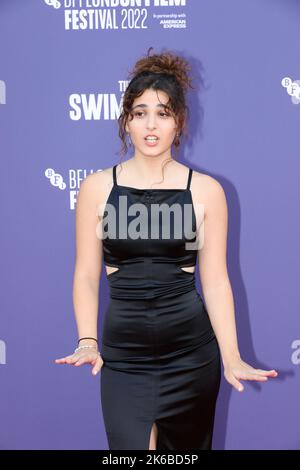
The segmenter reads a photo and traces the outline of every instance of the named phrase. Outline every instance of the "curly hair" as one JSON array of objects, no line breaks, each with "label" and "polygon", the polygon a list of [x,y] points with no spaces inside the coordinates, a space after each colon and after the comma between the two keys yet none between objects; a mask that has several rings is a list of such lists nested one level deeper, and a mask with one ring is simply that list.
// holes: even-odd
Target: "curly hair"
[{"label": "curly hair", "polygon": [[165,51],[159,54],[149,54],[154,47],[150,47],[146,56],[138,60],[129,74],[130,81],[123,95],[122,107],[122,111],[118,119],[119,131],[119,136],[123,144],[120,153],[122,157],[127,153],[128,149],[126,141],[126,123],[133,118],[131,111],[132,105],[135,99],[143,94],[146,89],[160,90],[166,93],[169,99],[166,105],[173,116],[177,126],[177,135],[173,142],[176,153],[180,145],[180,141],[179,137],[183,134],[186,135],[186,123],[189,116],[189,109],[186,104],[185,95],[189,88],[194,89],[189,74],[191,70],[191,64],[181,56],[173,54],[171,51]]}]

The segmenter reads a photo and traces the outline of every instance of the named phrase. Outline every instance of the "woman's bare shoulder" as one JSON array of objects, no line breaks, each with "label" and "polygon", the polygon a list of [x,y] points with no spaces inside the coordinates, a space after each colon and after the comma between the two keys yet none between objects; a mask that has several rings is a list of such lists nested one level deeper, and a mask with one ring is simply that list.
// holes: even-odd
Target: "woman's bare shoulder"
[{"label": "woman's bare shoulder", "polygon": [[81,184],[81,185],[85,184],[86,188],[93,192],[97,192],[106,191],[107,188],[112,181],[112,167],[108,168],[102,169],[90,174],[85,178]]},{"label": "woman's bare shoulder", "polygon": [[215,178],[209,175],[199,171],[193,170],[192,181],[191,187],[195,192],[197,199],[207,203],[223,199],[225,195],[224,189],[220,182]]},{"label": "woman's bare shoulder", "polygon": [[209,191],[217,191],[223,189],[221,183],[215,178],[209,175],[199,171],[193,170],[192,180],[195,185],[199,188],[203,187],[205,189]]},{"label": "woman's bare shoulder", "polygon": [[96,208],[96,213],[97,217],[101,217],[103,214],[103,206],[105,203],[112,187],[112,168],[105,168],[107,169],[100,170],[90,174],[83,180],[80,186],[77,202],[82,207],[89,211],[91,207],[92,208]]},{"label": "woman's bare shoulder", "polygon": [[95,206],[97,208],[105,202],[112,186],[112,168],[107,168],[87,175],[81,183],[79,190],[79,194],[77,198],[77,202],[82,204],[87,207]]}]

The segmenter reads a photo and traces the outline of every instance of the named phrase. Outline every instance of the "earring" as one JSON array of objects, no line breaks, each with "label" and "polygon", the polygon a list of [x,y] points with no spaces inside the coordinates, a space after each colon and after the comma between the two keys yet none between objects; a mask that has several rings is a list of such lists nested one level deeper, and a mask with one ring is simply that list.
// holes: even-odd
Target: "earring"
[{"label": "earring", "polygon": [[127,133],[129,140],[129,145],[132,146],[132,141],[130,135],[130,134],[128,131]]}]

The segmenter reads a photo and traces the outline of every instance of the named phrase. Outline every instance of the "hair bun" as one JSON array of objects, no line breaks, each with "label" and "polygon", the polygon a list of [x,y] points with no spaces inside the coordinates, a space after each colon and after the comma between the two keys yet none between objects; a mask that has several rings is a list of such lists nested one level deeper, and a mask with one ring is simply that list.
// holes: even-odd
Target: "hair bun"
[{"label": "hair bun", "polygon": [[159,54],[150,55],[150,51],[155,48],[150,47],[146,56],[138,60],[135,65],[129,76],[134,78],[135,76],[149,72],[152,73],[159,73],[173,75],[177,80],[185,92],[190,88],[193,88],[189,72],[191,71],[191,67],[188,61],[181,56],[176,55],[170,51],[165,51]]}]

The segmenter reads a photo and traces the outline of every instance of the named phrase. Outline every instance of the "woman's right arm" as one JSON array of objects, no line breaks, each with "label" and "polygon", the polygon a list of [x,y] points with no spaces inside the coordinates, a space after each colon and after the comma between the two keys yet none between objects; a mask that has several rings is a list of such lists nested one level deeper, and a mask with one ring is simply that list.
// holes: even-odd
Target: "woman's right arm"
[{"label": "woman's right arm", "polygon": [[[76,210],[76,257],[74,274],[73,279],[73,303],[78,334],[78,338],[87,337],[97,338],[98,304],[99,285],[102,265],[102,241],[97,235],[97,227],[99,223],[98,208],[101,196],[100,176],[98,172],[87,176],[81,184],[77,199]],[[76,353],[61,359],[57,359],[56,362],[79,365],[85,362],[91,362],[94,366],[93,372],[99,372],[103,362],[99,355],[96,341],[91,339],[80,341],[80,346],[87,345],[95,346],[95,349],[89,348],[80,350]]]},{"label": "woman's right arm", "polygon": [[[98,303],[99,285],[102,262],[102,242],[97,235],[97,225],[99,222],[97,212],[99,200],[99,174],[91,174],[81,183],[76,206],[76,258],[73,282],[73,302],[78,333],[78,339],[82,337],[90,337],[97,338]],[[96,342],[92,340],[83,340],[81,344],[85,342],[96,346]]]}]

